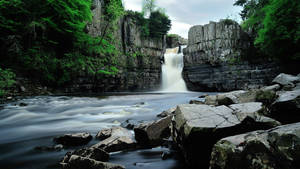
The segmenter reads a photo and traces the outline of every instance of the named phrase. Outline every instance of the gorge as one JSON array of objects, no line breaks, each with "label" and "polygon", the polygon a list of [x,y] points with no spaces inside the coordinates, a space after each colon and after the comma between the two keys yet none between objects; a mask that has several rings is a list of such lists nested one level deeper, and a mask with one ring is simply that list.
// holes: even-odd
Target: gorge
[{"label": "gorge", "polygon": [[[281,0],[235,1],[235,4],[243,7],[241,24],[227,18],[201,25],[193,25],[188,32],[188,40],[176,34],[168,34],[171,28],[171,18],[178,27],[178,18],[169,17],[166,11],[156,5],[154,0],[143,0],[142,12],[125,10],[123,0],[98,0],[46,1],[2,0],[0,4],[0,136],[0,168],[9,169],[155,169],[300,169],[300,162],[300,81],[299,60],[296,49],[299,42],[298,32],[290,27],[296,25],[294,14],[297,2],[292,1],[286,4]],[[276,36],[268,31],[270,18],[275,24]],[[176,6],[179,14],[182,7],[192,2],[187,1]],[[279,25],[274,17],[288,16]],[[174,8],[174,1],[160,1]],[[276,16],[270,9],[285,14]],[[290,62],[297,67],[289,68]],[[186,11],[195,9],[191,5]],[[283,57],[282,53],[289,56]]]}]

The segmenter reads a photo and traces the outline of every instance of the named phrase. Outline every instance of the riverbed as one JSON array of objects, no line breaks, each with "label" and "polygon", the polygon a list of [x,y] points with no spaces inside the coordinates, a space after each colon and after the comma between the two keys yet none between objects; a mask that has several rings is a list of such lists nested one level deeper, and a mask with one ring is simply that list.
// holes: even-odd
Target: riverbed
[{"label": "riverbed", "polygon": [[[127,93],[107,94],[99,96],[80,97],[76,96],[40,96],[21,99],[21,100],[0,106],[0,168],[11,169],[57,169],[61,167],[58,164],[65,153],[82,147],[75,147],[64,149],[61,151],[45,151],[37,150],[36,147],[41,146],[54,146],[53,137],[68,133],[88,132],[95,136],[101,129],[115,126],[119,126],[128,119],[138,122],[152,121],[157,119],[156,115],[163,111],[181,104],[187,103],[191,100],[200,99],[197,97],[204,93],[192,92],[184,93]],[[161,155],[165,148],[157,148],[115,153],[111,154],[110,162],[121,164],[130,169],[141,168],[170,169],[183,168],[184,164],[177,158],[162,160]],[[96,144],[98,141],[94,139],[88,145]]]}]

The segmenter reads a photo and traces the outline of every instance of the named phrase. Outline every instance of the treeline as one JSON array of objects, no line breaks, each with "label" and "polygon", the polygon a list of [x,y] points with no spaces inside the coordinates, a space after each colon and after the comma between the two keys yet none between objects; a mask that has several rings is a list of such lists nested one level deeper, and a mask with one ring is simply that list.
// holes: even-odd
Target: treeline
[{"label": "treeline", "polygon": [[[92,0],[0,0],[0,50],[1,54],[0,61],[0,96],[13,84],[15,76],[13,72],[35,79],[48,86],[61,86],[69,83],[80,74],[89,74],[93,76],[100,76],[104,74],[114,74],[118,73],[118,57],[123,53],[117,47],[114,34],[118,26],[118,21],[125,15],[130,15],[132,12],[125,11],[121,0],[104,0],[105,4],[103,14],[100,19],[102,28],[100,37],[94,37],[88,34],[87,27],[92,21]],[[143,15],[139,18],[145,22],[143,28],[146,37],[158,37],[166,34],[170,27],[170,21],[164,13],[156,11],[151,11],[150,19],[145,19]],[[161,30],[161,25],[168,25],[167,29]]]},{"label": "treeline", "polygon": [[242,26],[246,31],[251,32],[254,39],[254,45],[259,51],[259,56],[278,61],[286,63],[300,63],[300,0],[236,0],[235,5],[244,7],[241,14],[243,21]]}]

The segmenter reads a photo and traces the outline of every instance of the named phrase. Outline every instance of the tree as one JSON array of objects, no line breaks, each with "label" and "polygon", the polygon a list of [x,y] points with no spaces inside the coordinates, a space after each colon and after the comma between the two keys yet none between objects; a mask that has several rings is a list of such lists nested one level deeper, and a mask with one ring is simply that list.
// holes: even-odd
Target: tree
[{"label": "tree", "polygon": [[150,37],[156,38],[160,38],[167,34],[167,33],[171,28],[171,21],[167,15],[159,11],[155,11],[153,12],[152,12],[149,19],[149,23]]},{"label": "tree", "polygon": [[148,16],[153,12],[154,12],[157,7],[156,4],[156,0],[143,0],[142,7],[142,14],[143,12],[144,16]]},{"label": "tree", "polygon": [[270,0],[270,4],[265,6],[262,10],[265,12],[265,16],[263,20],[263,26],[258,32],[258,36],[255,41],[256,45],[269,56],[278,58],[282,60],[296,60],[300,61],[300,52],[299,48],[300,44],[300,1],[280,0]]}]

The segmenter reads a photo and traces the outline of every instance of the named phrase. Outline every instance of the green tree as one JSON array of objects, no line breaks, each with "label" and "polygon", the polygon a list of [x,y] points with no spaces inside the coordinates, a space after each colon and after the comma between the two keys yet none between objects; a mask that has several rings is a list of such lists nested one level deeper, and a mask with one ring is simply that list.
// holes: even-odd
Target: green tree
[{"label": "green tree", "polygon": [[279,58],[282,60],[300,60],[300,52],[299,48],[300,44],[300,1],[280,0],[270,0],[270,4],[265,6],[262,10],[264,11],[266,16],[263,21],[263,27],[259,30],[257,39],[255,40],[255,44],[260,47],[260,49],[270,56]]},{"label": "green tree", "polygon": [[152,12],[149,19],[149,23],[150,37],[156,38],[160,38],[167,34],[168,32],[171,28],[171,21],[167,15],[158,11],[154,11],[156,12]]}]

